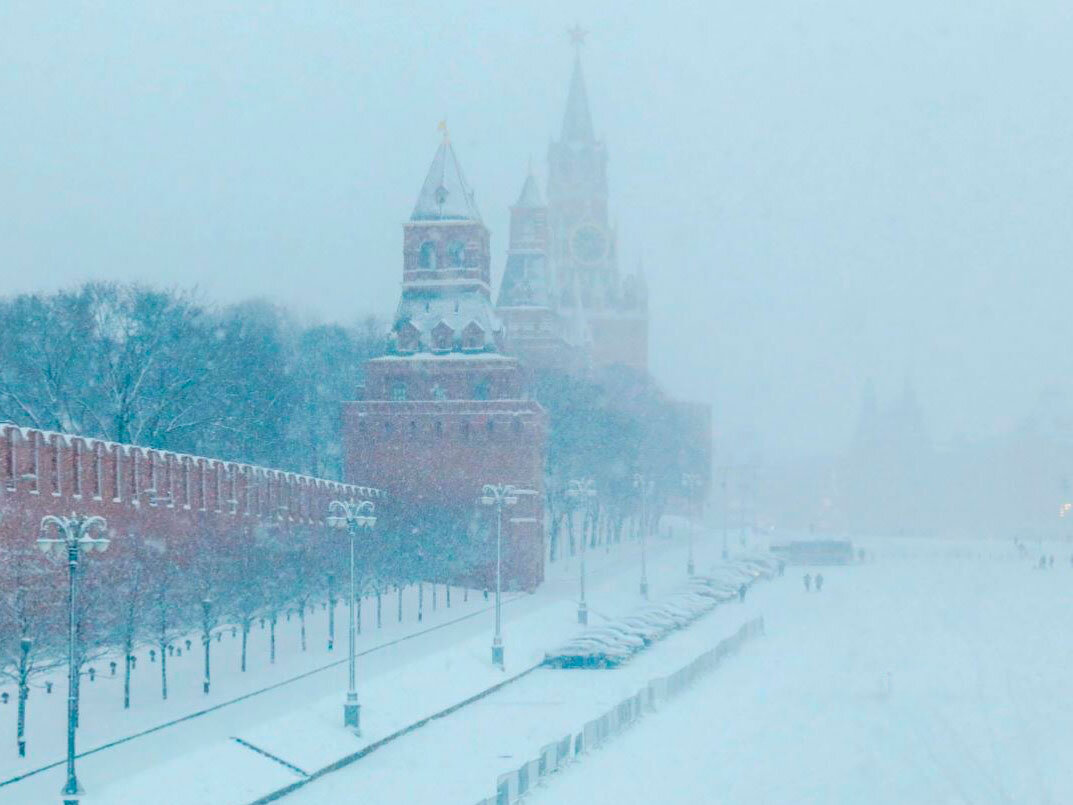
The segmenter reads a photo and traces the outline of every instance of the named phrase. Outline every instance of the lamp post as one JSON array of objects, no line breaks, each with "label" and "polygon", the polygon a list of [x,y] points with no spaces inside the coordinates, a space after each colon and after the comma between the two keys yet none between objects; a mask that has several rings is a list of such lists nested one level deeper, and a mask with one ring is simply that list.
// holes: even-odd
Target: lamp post
[{"label": "lamp post", "polygon": [[29,657],[33,644],[32,638],[24,636],[20,641],[20,657],[17,725],[17,740],[18,756],[25,757],[26,752],[25,727],[26,699],[28,695]]},{"label": "lamp post", "polygon": [[335,621],[335,607],[336,601],[334,587],[334,574],[329,573],[327,577],[329,622],[328,627],[328,652],[334,651]]},{"label": "lamp post", "polygon": [[641,520],[641,569],[640,592],[641,596],[647,599],[648,595],[648,586],[646,570],[646,531],[648,526],[647,517],[647,501],[654,487],[654,481],[648,478],[643,473],[634,473],[634,485],[638,490],[640,496]]},{"label": "lamp post", "polygon": [[728,532],[728,496],[727,492],[729,468],[724,471],[723,477],[721,483],[723,496],[722,529],[723,543],[721,556],[724,561],[728,559],[728,548],[727,544]]},{"label": "lamp post", "polygon": [[[588,515],[592,500],[596,495],[595,485],[592,479],[570,480],[566,494],[573,507],[584,506]],[[588,612],[585,594],[585,566],[586,538],[583,527],[582,532],[579,583],[578,623],[582,625],[588,625]]]},{"label": "lamp post", "polygon": [[207,695],[210,690],[210,653],[211,631],[212,624],[211,615],[212,600],[207,597],[202,600],[203,618],[203,622],[204,666],[203,693]]},{"label": "lamp post", "polygon": [[699,491],[702,484],[702,480],[699,475],[687,473],[682,475],[682,480],[689,502],[693,508],[688,535],[688,547],[687,576],[693,576],[695,571],[693,548],[693,539],[696,520],[696,508],[699,498]]},{"label": "lamp post", "polygon": [[[76,642],[76,611],[77,571],[82,552],[105,551],[110,541],[107,537],[93,535],[105,532],[107,525],[104,518],[97,516],[81,517],[73,514],[69,517],[48,515],[42,518],[37,544],[44,553],[49,554],[54,550],[61,556],[66,553],[68,569],[68,605],[69,623],[68,646],[68,716],[67,739],[67,780],[60,792],[64,805],[76,805],[83,791],[78,782],[75,770],[75,733],[77,714],[76,685],[77,670],[75,664]],[[44,536],[50,529],[54,529],[58,536],[51,538]]]},{"label": "lamp post", "polygon": [[479,502],[484,505],[495,508],[497,517],[497,537],[495,606],[495,616],[494,633],[492,647],[492,663],[500,666],[501,669],[505,667],[504,654],[501,632],[501,573],[502,511],[504,505],[515,505],[518,499],[514,485],[494,484],[484,484]]},{"label": "lamp post", "polygon": [[347,530],[350,542],[350,555],[349,572],[350,576],[348,646],[349,655],[348,672],[348,690],[344,706],[344,726],[351,727],[356,731],[360,730],[360,709],[356,689],[355,648],[355,541],[360,532],[371,532],[376,522],[373,502],[367,500],[356,502],[333,500],[329,505],[328,526]]}]

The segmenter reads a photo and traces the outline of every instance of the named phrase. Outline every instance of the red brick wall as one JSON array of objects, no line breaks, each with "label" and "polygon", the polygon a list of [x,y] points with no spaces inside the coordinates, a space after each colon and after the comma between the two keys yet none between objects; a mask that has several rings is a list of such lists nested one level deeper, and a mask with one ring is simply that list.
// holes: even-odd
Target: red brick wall
[{"label": "red brick wall", "polygon": [[[404,224],[403,268],[403,281],[407,283],[422,281],[441,281],[447,279],[467,279],[490,285],[490,236],[488,230],[480,223],[465,221],[436,221],[432,222],[413,222]],[[436,244],[437,269],[422,269],[419,264],[420,247],[426,240]],[[449,241],[461,241],[464,245],[464,258],[462,267],[451,267],[448,262],[447,248]]]},{"label": "red brick wall", "polygon": [[323,525],[330,499],[381,501],[386,497],[378,490],[259,467],[13,426],[0,424],[0,541],[35,541],[43,515],[99,515],[106,519],[110,533],[120,539],[129,534],[164,537],[181,544],[183,538],[212,534],[221,539],[267,525],[284,530]]},{"label": "red brick wall", "polygon": [[[370,362],[366,400],[347,403],[343,412],[346,478],[374,477],[399,506],[439,506],[464,509],[469,502],[475,507],[484,483],[509,483],[536,493],[524,496],[504,516],[504,576],[508,586],[533,590],[543,579],[543,484],[546,414],[536,401],[515,398],[479,400],[469,399],[467,378],[480,376],[482,369],[469,367],[467,359],[420,361],[403,358]],[[409,377],[414,385],[410,400],[398,402],[387,400],[376,377]],[[522,385],[516,360],[496,360],[494,365],[504,372],[501,389],[518,389]],[[438,401],[420,391],[434,384],[449,385],[462,395]]]}]

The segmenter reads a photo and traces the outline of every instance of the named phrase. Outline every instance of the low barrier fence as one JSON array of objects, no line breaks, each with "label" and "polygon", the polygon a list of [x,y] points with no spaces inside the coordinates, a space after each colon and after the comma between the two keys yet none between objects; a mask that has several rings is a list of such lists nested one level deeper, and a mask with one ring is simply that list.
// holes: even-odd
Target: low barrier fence
[{"label": "low barrier fence", "polygon": [[542,780],[573,762],[589,749],[596,748],[640,719],[645,711],[651,711],[664,702],[684,691],[699,677],[716,669],[724,659],[738,651],[744,643],[764,633],[764,619],[759,617],[742,625],[735,633],[672,674],[651,680],[633,696],[626,698],[601,716],[586,723],[577,731],[544,746],[537,757],[524,763],[519,768],[499,775],[495,796],[481,800],[475,805],[509,805],[519,800]]}]

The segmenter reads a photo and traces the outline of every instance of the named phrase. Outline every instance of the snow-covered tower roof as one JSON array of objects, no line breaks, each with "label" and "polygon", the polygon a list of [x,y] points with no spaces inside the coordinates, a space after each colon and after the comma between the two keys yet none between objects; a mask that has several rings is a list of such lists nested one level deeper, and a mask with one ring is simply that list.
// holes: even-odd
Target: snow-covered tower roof
[{"label": "snow-covered tower roof", "polygon": [[431,164],[411,216],[410,221],[427,221],[466,220],[480,222],[481,218],[473,192],[467,184],[450,140],[444,127],[444,136]]},{"label": "snow-covered tower roof", "polygon": [[539,188],[537,181],[530,168],[518,198],[514,206],[515,208],[524,209],[531,209],[542,208],[546,206],[543,196]]}]

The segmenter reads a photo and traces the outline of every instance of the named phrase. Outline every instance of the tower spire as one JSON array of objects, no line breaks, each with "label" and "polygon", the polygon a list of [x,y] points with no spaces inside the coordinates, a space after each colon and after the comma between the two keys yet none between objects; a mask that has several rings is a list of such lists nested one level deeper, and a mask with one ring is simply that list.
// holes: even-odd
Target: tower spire
[{"label": "tower spire", "polygon": [[581,63],[580,52],[588,32],[576,25],[568,31],[571,43],[575,49],[574,65],[563,123],[561,141],[566,142],[592,142],[594,138],[593,128]]},{"label": "tower spire", "polygon": [[438,128],[444,137],[432,161],[411,216],[411,221],[426,220],[470,220],[480,222],[481,218],[473,193],[465,179],[447,132],[446,121],[441,121]]}]

